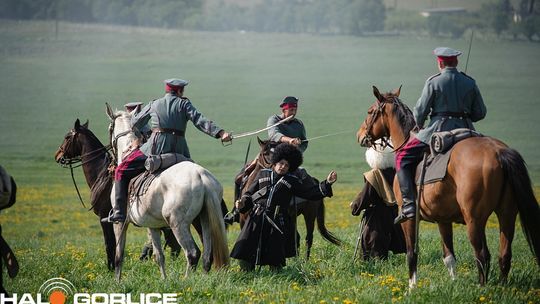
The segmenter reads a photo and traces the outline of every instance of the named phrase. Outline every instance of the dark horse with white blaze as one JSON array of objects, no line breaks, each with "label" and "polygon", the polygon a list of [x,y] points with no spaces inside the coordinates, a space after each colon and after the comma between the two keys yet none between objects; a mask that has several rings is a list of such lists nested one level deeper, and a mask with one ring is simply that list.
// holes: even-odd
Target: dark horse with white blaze
[{"label": "dark horse with white blaze", "polygon": [[[305,239],[306,243],[306,258],[309,258],[313,241],[313,234],[315,226],[315,219],[317,222],[317,227],[321,235],[325,239],[335,245],[340,245],[341,241],[330,232],[327,229],[325,225],[325,208],[323,199],[311,201],[302,199],[294,206],[290,206],[296,210],[291,210],[291,213],[296,212],[296,216],[303,215],[304,217],[306,228],[306,235]],[[260,148],[260,151],[256,158],[256,165],[241,189],[241,193],[247,190],[254,181],[261,169],[270,168],[271,166],[271,161],[272,149],[278,145],[279,143],[267,140],[263,141],[257,137]],[[242,227],[247,219],[249,213],[247,212],[243,214],[240,214],[240,226]],[[296,222],[296,217],[292,217]]]},{"label": "dark horse with white blaze", "polygon": [[[510,270],[512,253],[511,246],[514,237],[516,216],[519,213],[524,234],[537,263],[540,264],[540,208],[532,190],[531,181],[523,159],[519,153],[499,140],[488,136],[468,138],[456,143],[451,153],[446,176],[441,181],[424,185],[422,195],[418,198],[420,219],[438,223],[443,245],[444,261],[453,278],[455,263],[452,232],[452,222],[463,223],[467,226],[467,233],[475,254],[479,276],[479,282],[482,286],[487,282],[490,265],[490,255],[487,244],[485,232],[486,221],[494,211],[499,221],[500,238],[499,253],[500,280],[506,281]],[[357,133],[357,138],[362,146],[370,147],[377,138],[391,137],[397,151],[404,146],[416,124],[411,111],[399,98],[400,89],[390,93],[381,94],[377,88],[372,88],[377,101],[368,108],[367,116]],[[417,222],[412,219],[401,224],[405,234],[407,249],[407,261],[409,268],[409,287],[415,287],[417,278],[417,262],[418,254],[415,250],[416,235],[415,230]],[[401,194],[396,179],[394,183],[394,191],[399,202],[401,202]]]}]

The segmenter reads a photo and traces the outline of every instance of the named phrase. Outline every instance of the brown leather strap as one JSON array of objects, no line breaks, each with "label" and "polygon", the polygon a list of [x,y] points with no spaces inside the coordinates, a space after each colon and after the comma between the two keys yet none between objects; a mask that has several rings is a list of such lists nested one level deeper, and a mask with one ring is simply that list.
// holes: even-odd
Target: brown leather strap
[{"label": "brown leather strap", "polygon": [[185,133],[184,131],[175,129],[167,128],[152,128],[152,132],[155,133],[166,133],[181,137],[184,137]]}]

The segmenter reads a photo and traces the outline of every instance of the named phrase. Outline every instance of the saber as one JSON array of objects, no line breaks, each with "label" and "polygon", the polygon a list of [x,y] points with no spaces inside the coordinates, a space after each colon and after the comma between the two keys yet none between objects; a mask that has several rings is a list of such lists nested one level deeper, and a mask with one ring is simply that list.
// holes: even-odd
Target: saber
[{"label": "saber", "polygon": [[264,212],[263,213],[264,217],[278,232],[283,235],[284,234],[283,232],[271,218]]},{"label": "saber", "polygon": [[464,73],[468,72],[467,71],[468,63],[469,63],[469,59],[471,51],[472,44],[474,33],[474,29],[473,31],[472,29],[471,34],[469,45],[467,57],[466,62]]},{"label": "saber", "polygon": [[291,120],[295,117],[294,116],[290,116],[286,118],[285,118],[274,124],[258,130],[246,132],[235,135],[234,134],[232,135],[231,136],[232,139],[236,139],[253,135],[266,131],[281,124]]},{"label": "saber", "polygon": [[345,131],[343,131],[329,134],[323,135],[318,136],[303,140],[301,141],[303,142],[307,142],[318,139],[326,137],[338,135],[352,132],[349,130]]}]

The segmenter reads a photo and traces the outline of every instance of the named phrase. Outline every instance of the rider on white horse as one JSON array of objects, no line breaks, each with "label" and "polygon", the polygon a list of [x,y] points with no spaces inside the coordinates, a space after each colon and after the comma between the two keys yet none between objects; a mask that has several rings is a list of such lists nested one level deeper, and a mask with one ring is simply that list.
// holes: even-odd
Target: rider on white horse
[{"label": "rider on white horse", "polygon": [[183,97],[184,88],[189,82],[181,79],[169,79],[164,81],[166,93],[164,97],[150,102],[138,113],[132,118],[132,124],[134,131],[140,130],[150,122],[152,133],[148,141],[139,148],[139,141],[134,141],[130,148],[126,151],[126,155],[115,171],[115,196],[112,213],[107,217],[102,219],[103,222],[124,222],[126,217],[128,186],[131,179],[144,171],[144,163],[148,155],[158,155],[166,153],[178,153],[190,158],[190,154],[185,137],[186,124],[189,119],[201,131],[224,142],[231,141],[231,135],[206,118],[192,104],[188,98]]}]

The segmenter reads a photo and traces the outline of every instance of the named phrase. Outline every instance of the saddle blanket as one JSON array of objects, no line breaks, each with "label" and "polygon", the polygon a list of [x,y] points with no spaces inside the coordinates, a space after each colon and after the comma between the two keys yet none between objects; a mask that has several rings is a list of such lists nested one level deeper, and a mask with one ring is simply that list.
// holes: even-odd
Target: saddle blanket
[{"label": "saddle blanket", "polygon": [[[445,177],[451,153],[454,148],[456,143],[470,137],[482,137],[482,134],[470,129],[463,128],[461,129],[457,129],[450,131],[438,132],[434,132],[431,139],[431,154],[426,158],[427,165],[424,180],[424,184],[434,183],[440,181]],[[422,160],[416,168],[416,184],[420,186],[421,173],[424,165]]]}]

